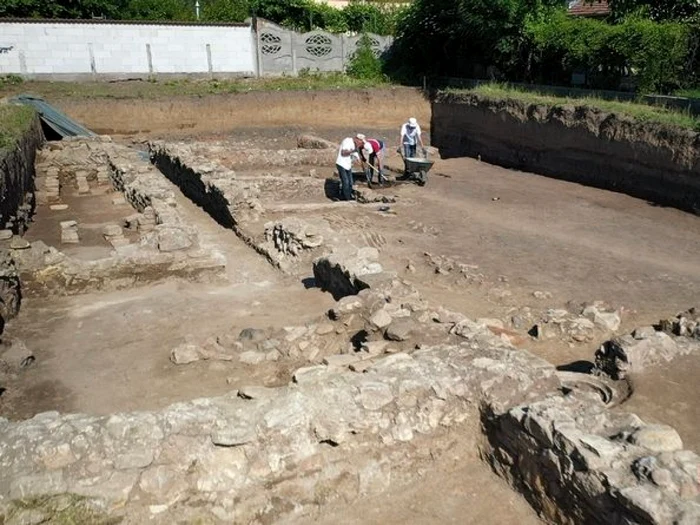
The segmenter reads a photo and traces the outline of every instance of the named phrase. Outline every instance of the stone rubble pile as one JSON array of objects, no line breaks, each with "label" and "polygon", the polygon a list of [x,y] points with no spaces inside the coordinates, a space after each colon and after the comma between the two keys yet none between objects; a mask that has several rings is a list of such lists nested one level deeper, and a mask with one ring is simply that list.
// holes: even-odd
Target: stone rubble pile
[{"label": "stone rubble pile", "polygon": [[297,147],[301,149],[337,149],[339,145],[325,139],[324,138],[309,134],[302,134],[297,137]]},{"label": "stone rubble pile", "polygon": [[15,261],[9,251],[5,250],[0,250],[0,334],[3,333],[5,323],[16,316],[19,312],[21,301],[21,285]]},{"label": "stone rubble pile", "polygon": [[316,221],[312,224],[305,220],[293,217],[289,217],[275,222],[265,224],[265,237],[266,241],[273,244],[276,250],[285,255],[298,256],[303,250],[312,250],[321,246],[324,241],[322,231],[330,231],[330,227],[327,222],[323,221],[320,222]]},{"label": "stone rubble pile", "polygon": [[661,320],[659,323],[660,330],[672,335],[690,337],[700,340],[700,309],[693,307],[673,318]]},{"label": "stone rubble pile", "polygon": [[700,339],[698,335],[696,321],[690,320],[695,313],[695,309],[691,309],[671,319],[661,321],[658,326],[659,330],[652,326],[639,327],[630,334],[614,338],[604,343],[596,353],[595,358],[597,370],[615,379],[624,379],[631,375],[639,373],[649,368],[669,362],[678,357],[692,354],[700,356]]},{"label": "stone rubble pile", "polygon": [[103,235],[107,241],[115,248],[118,248],[129,244],[129,240],[124,236],[123,232],[122,227],[116,224],[108,224],[103,229]]},{"label": "stone rubble pile", "polygon": [[357,186],[354,190],[355,199],[358,203],[365,204],[381,203],[388,204],[397,202],[399,196],[393,195],[388,195],[365,187]]},{"label": "stone rubble pile", "polygon": [[23,341],[16,339],[11,340],[3,340],[0,344],[0,379],[4,375],[11,374],[15,375],[23,369],[27,368],[36,361],[34,354],[26,345]]},{"label": "stone rubble pile", "polygon": [[[433,268],[435,273],[440,275],[457,274],[470,284],[483,284],[486,280],[484,274],[478,272],[480,266],[461,262],[451,257],[440,255],[434,255],[429,252],[425,252],[424,256],[429,265]],[[426,228],[420,223],[412,225],[414,230],[426,233],[434,233],[433,230]]]},{"label": "stone rubble pile", "polygon": [[608,333],[618,331],[621,321],[620,311],[610,311],[600,302],[590,305],[586,305],[580,308],[572,308],[574,312],[566,309],[549,309],[530,330],[529,334],[538,339],[562,339],[575,342],[590,342],[601,333]]}]

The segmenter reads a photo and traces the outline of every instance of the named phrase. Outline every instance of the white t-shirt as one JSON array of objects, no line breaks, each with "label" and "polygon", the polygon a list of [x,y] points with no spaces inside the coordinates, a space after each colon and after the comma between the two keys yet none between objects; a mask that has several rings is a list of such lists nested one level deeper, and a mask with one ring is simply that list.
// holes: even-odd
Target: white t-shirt
[{"label": "white t-shirt", "polygon": [[355,152],[356,148],[353,139],[348,137],[341,142],[336,162],[336,164],[346,169],[352,169],[352,158],[358,154],[353,152],[353,155],[343,156],[342,153],[344,151],[351,151]]},{"label": "white t-shirt", "polygon": [[408,123],[402,125],[401,131],[402,143],[410,145],[416,145],[418,140],[421,134],[421,129],[419,125],[412,129],[409,128]]}]

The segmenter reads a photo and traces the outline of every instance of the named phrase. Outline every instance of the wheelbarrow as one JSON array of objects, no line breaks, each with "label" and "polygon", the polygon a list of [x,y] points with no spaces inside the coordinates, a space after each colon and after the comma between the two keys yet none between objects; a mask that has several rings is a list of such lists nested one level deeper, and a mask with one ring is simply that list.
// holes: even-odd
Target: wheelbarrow
[{"label": "wheelbarrow", "polygon": [[426,154],[426,158],[414,157],[404,157],[402,152],[400,152],[405,164],[405,174],[404,178],[407,179],[414,180],[418,185],[423,186],[427,183],[427,174],[434,164],[434,161],[429,160]]}]

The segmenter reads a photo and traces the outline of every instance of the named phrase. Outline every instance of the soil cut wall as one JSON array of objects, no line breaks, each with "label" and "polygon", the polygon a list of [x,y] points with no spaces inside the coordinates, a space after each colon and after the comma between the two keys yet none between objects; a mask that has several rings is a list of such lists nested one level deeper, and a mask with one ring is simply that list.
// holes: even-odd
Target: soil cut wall
[{"label": "soil cut wall", "polygon": [[223,132],[240,128],[276,126],[287,126],[291,128],[324,128],[331,127],[363,129],[396,128],[397,137],[401,125],[412,115],[427,127],[430,116],[430,104],[420,90],[411,88],[387,88],[385,89],[297,91],[256,91],[200,97],[194,96],[148,99],[69,98],[51,101],[63,111],[97,133],[117,135],[147,134],[210,133]]},{"label": "soil cut wall", "polygon": [[526,103],[514,100],[495,100],[472,94],[440,94],[432,103],[432,141],[440,150],[443,158],[466,156],[479,158],[490,163],[620,192],[652,202],[700,214],[700,135],[693,131],[633,119],[582,106],[551,106]]},{"label": "soil cut wall", "polygon": [[[15,234],[23,234],[34,211],[34,185],[36,152],[43,142],[44,137],[38,116],[34,116],[13,145],[0,149],[0,222],[0,229],[9,230]],[[0,334],[3,330],[6,321],[16,316],[20,309],[21,295],[20,281],[13,260],[8,249],[13,247],[13,239],[4,235],[0,243]]]}]

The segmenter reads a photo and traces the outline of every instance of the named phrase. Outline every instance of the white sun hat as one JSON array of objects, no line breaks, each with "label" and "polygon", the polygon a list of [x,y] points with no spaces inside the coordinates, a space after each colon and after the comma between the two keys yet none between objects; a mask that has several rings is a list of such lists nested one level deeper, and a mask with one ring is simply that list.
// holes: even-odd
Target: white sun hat
[{"label": "white sun hat", "polygon": [[416,118],[412,117],[408,119],[408,122],[409,126],[414,127],[416,127],[418,123],[417,122]]},{"label": "white sun hat", "polygon": [[364,141],[366,140],[366,136],[364,134],[358,133],[356,136],[357,139]]}]

